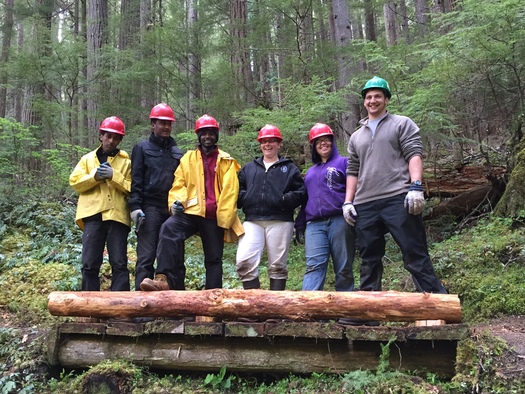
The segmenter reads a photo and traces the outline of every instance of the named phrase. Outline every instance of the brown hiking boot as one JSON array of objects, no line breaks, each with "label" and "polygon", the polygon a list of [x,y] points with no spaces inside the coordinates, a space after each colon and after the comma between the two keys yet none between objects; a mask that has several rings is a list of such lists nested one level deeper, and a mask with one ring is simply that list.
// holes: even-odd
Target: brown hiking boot
[{"label": "brown hiking boot", "polygon": [[154,280],[153,280],[149,278],[145,278],[140,285],[140,289],[143,291],[161,291],[170,290],[167,280],[166,276],[162,274],[157,274],[159,275],[156,275]]}]

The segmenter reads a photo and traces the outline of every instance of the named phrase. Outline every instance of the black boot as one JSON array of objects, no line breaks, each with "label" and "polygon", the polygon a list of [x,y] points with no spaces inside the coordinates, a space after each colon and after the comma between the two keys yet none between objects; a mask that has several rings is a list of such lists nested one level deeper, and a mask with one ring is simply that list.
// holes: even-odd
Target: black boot
[{"label": "black boot", "polygon": [[246,281],[242,282],[244,291],[245,290],[252,289],[260,289],[260,283],[259,278],[255,278],[255,279],[248,281]]},{"label": "black boot", "polygon": [[270,278],[270,290],[281,291],[285,290],[287,280],[285,279],[274,279]]}]

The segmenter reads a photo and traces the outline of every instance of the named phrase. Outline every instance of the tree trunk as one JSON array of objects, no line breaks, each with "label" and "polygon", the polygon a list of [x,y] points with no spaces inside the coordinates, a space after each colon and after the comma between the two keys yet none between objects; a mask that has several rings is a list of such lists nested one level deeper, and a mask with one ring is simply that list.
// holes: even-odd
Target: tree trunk
[{"label": "tree trunk", "polygon": [[425,36],[428,31],[428,25],[430,21],[430,18],[428,2],[425,0],[414,0],[415,16],[416,21],[418,25],[418,29],[420,36]]},{"label": "tree trunk", "polygon": [[[2,47],[0,55],[0,64],[6,65],[9,59],[9,53],[13,32],[13,26],[14,22],[13,15],[13,0],[5,0],[4,13],[4,20],[2,28]],[[7,111],[7,88],[8,78],[7,71],[3,70],[0,76],[0,117],[5,119]]]},{"label": "tree trunk", "polygon": [[397,42],[397,30],[396,17],[397,9],[396,4],[392,1],[387,1],[384,5],[384,11],[385,29],[387,46],[390,47],[394,46]]},{"label": "tree trunk", "polygon": [[373,4],[373,0],[364,0],[364,20],[365,38],[370,41],[377,41],[374,10]]},{"label": "tree trunk", "polygon": [[299,292],[289,291],[243,290],[214,289],[197,291],[125,292],[52,292],[48,298],[48,309],[51,314],[57,316],[130,317],[148,316],[157,317],[188,316],[209,316],[227,318],[247,317],[252,318],[285,318],[299,321],[315,319],[356,318],[368,320],[392,321],[444,320],[448,323],[457,323],[461,321],[461,308],[458,296],[449,294],[407,293],[390,291],[386,292],[343,292],[309,291]]},{"label": "tree trunk", "polygon": [[252,82],[253,78],[251,70],[251,62],[250,55],[247,44],[247,0],[232,0],[230,4],[230,20],[231,26],[230,31],[230,35],[232,42],[231,62],[235,79],[237,86],[238,102],[254,102],[255,98],[253,91]]},{"label": "tree trunk", "polygon": [[[332,8],[334,23],[334,31],[332,35],[334,38],[338,53],[337,58],[337,68],[336,89],[341,89],[345,87],[350,83],[352,76],[356,74],[356,66],[351,63],[348,54],[348,47],[350,44],[352,34],[351,27],[350,14],[346,0],[334,0],[332,3]],[[359,119],[359,109],[357,99],[354,95],[348,95],[346,98],[348,105],[348,111],[342,114],[340,123],[342,127],[334,129],[339,140],[344,140],[345,134],[349,135],[354,132]]]},{"label": "tree trunk", "polygon": [[[187,106],[187,118],[190,120],[196,119],[200,111],[197,107],[197,103],[201,97],[202,82],[201,73],[201,63],[199,51],[199,37],[196,31],[195,26],[198,19],[197,0],[191,0],[188,2],[187,19],[190,43],[188,57],[188,72],[189,84]],[[191,123],[186,126],[191,128]]]},{"label": "tree trunk", "polygon": [[88,135],[92,136],[89,140],[91,145],[95,145],[99,136],[93,130],[97,130],[100,122],[98,111],[98,101],[100,93],[101,74],[103,70],[103,67],[100,56],[103,45],[107,44],[108,5],[107,0],[92,0],[88,2],[87,45],[87,72],[88,94],[87,102],[88,120]]}]

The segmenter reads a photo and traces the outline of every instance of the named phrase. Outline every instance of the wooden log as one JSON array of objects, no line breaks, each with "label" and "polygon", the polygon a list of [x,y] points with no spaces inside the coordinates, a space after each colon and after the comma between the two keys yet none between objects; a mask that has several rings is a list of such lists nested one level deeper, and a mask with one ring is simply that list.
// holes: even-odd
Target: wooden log
[{"label": "wooden log", "polygon": [[448,323],[461,323],[461,305],[457,295],[445,294],[412,293],[391,291],[381,292],[280,291],[213,289],[197,291],[120,292],[51,292],[48,298],[48,309],[51,314],[57,316],[88,316],[102,318],[114,317],[121,318],[144,317],[210,316],[225,319],[244,317],[259,319],[278,318],[300,321],[323,319],[351,318],[380,321],[444,320]]}]

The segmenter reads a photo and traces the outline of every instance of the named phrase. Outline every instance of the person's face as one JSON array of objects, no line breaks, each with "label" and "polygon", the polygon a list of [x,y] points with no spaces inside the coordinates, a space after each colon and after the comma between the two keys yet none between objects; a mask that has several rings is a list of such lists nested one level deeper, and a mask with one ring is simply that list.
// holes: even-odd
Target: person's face
[{"label": "person's face", "polygon": [[281,146],[281,141],[277,138],[264,138],[260,140],[260,147],[262,154],[263,152],[264,159],[271,160],[275,160],[278,156],[278,152]]},{"label": "person's face", "polygon": [[375,119],[380,117],[386,113],[386,107],[389,101],[386,97],[384,93],[381,89],[372,89],[367,91],[365,97],[364,101],[364,105],[368,113],[369,119]]},{"label": "person's face", "polygon": [[165,138],[166,138],[170,137],[172,129],[172,121],[166,120],[157,119],[153,119],[151,123],[152,129],[152,131],[156,137]]},{"label": "person's face", "polygon": [[209,151],[213,149],[213,148],[217,142],[217,134],[215,130],[210,128],[206,128],[208,129],[202,129],[200,137],[200,143],[202,147],[205,151]]},{"label": "person's face", "polygon": [[115,150],[122,140],[123,136],[119,134],[110,132],[102,132],[99,134],[99,138],[102,144],[102,148],[105,153],[109,153]]},{"label": "person's face", "polygon": [[329,158],[332,150],[332,139],[328,136],[322,136],[314,140],[314,142],[316,151],[324,162],[325,161]]}]

